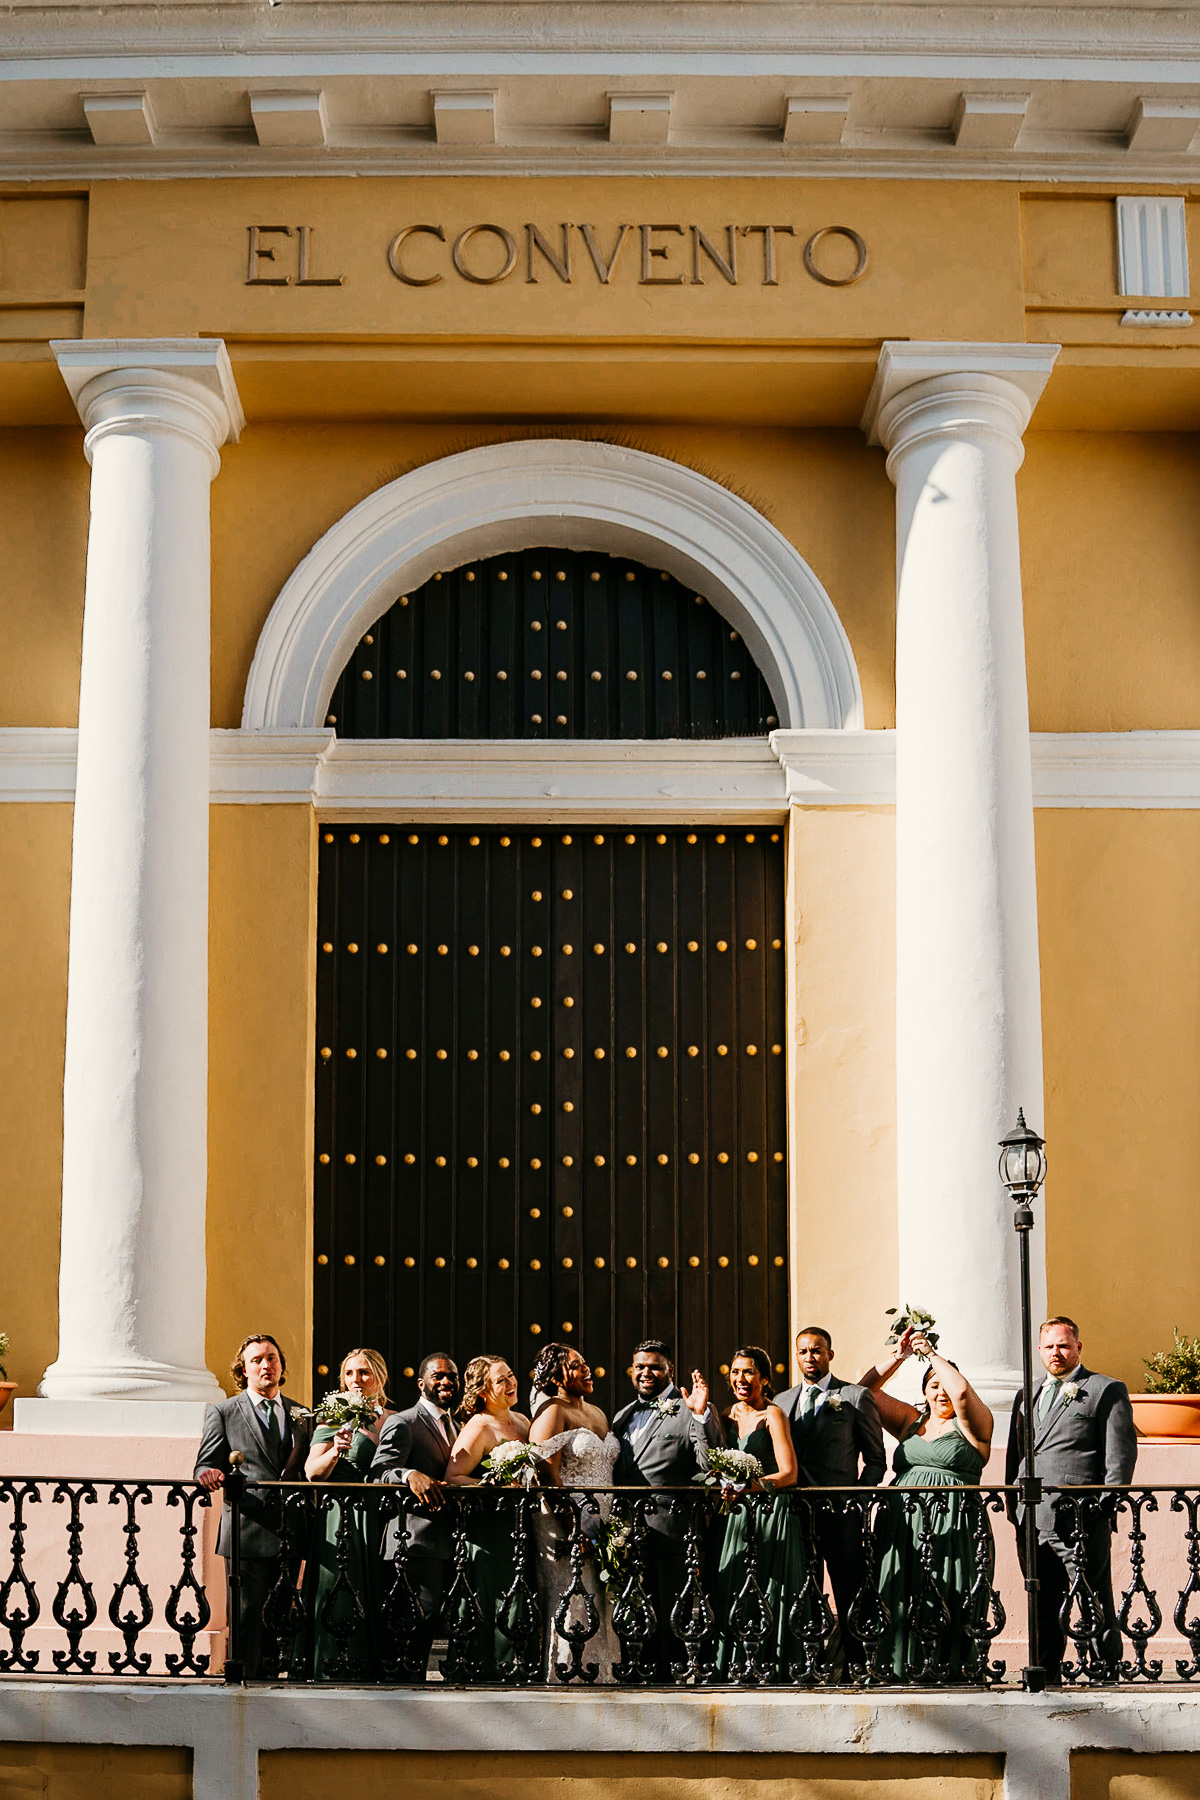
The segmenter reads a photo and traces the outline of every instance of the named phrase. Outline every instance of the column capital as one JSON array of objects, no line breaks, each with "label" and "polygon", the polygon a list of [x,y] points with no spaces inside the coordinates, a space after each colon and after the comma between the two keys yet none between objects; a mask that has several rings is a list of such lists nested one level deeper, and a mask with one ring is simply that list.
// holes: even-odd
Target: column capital
[{"label": "column capital", "polygon": [[245,420],[226,346],[220,339],[167,338],[55,340],[51,344],[61,373],[86,429],[85,452],[90,462],[96,441],[105,436],[156,427],[175,431],[201,444],[210,456],[215,475],[221,445],[239,439]]},{"label": "column capital", "polygon": [[888,341],[881,348],[878,366],[860,425],[870,444],[881,444],[888,452],[889,475],[895,456],[930,438],[985,435],[1000,439],[1019,462],[1023,434],[1061,348],[1055,345]]}]

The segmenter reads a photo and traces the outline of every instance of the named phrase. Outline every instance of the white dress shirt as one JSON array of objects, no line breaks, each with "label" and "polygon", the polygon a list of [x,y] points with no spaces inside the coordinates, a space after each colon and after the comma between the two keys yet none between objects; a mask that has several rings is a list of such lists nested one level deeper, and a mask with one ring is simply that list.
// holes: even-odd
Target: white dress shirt
[{"label": "white dress shirt", "polygon": [[452,1444],[453,1438],[448,1415],[423,1393],[418,1402],[418,1410],[424,1410],[433,1421],[448,1448]]}]

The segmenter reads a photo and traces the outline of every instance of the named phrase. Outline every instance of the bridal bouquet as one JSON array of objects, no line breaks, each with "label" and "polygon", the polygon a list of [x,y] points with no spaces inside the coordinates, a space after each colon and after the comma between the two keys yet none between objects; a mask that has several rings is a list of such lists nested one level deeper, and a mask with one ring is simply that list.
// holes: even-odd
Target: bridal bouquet
[{"label": "bridal bouquet", "polygon": [[357,1393],[330,1391],[312,1411],[311,1416],[315,1423],[331,1427],[336,1431],[347,1427],[368,1432],[375,1427],[382,1409],[379,1402]]},{"label": "bridal bouquet", "polygon": [[[899,1308],[888,1308],[886,1315],[893,1320],[886,1341],[891,1348],[897,1346],[905,1331],[910,1329],[924,1336],[931,1349],[936,1349],[939,1341],[939,1336],[936,1330],[933,1315],[922,1309],[905,1303]],[[922,1352],[916,1352],[920,1361],[927,1361],[927,1357]]]},{"label": "bridal bouquet", "polygon": [[625,1519],[610,1519],[603,1524],[595,1545],[600,1566],[599,1577],[601,1582],[612,1586],[615,1595],[622,1591],[628,1575],[634,1532],[632,1524]]},{"label": "bridal bouquet", "polygon": [[750,1453],[735,1449],[723,1448],[710,1448],[707,1453],[708,1472],[697,1479],[707,1486],[718,1486],[721,1490],[721,1510],[729,1513],[738,1495],[762,1479],[764,1472],[762,1464]]},{"label": "bridal bouquet", "polygon": [[479,1467],[478,1478],[481,1484],[505,1487],[519,1486],[528,1489],[539,1486],[542,1478],[541,1472],[545,1459],[537,1448],[522,1441],[509,1441],[497,1446],[484,1458]]}]

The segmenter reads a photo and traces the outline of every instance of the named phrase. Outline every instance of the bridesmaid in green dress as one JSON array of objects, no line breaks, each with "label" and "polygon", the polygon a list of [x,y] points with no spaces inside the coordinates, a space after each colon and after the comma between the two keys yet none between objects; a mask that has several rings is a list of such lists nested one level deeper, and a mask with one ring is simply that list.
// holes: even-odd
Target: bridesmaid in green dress
[{"label": "bridesmaid in green dress", "polygon": [[[894,1503],[883,1522],[884,1544],[879,1573],[879,1591],[892,1621],[879,1653],[898,1679],[919,1679],[935,1672],[954,1682],[971,1679],[975,1648],[969,1634],[971,1592],[977,1578],[979,1503],[957,1493]],[[932,1350],[923,1335],[906,1331],[887,1367],[870,1369],[861,1381],[874,1395],[884,1426],[899,1439],[893,1460],[896,1488],[978,1487],[990,1452],[994,1416],[955,1365]],[[882,1392],[884,1385],[913,1353],[929,1360],[922,1386],[925,1404],[919,1409]],[[990,1584],[994,1549],[988,1523],[986,1575]]]},{"label": "bridesmaid in green dress", "polygon": [[[499,1500],[495,1512],[473,1509],[466,1511],[471,1580],[483,1623],[475,1633],[470,1653],[479,1666],[479,1678],[488,1683],[502,1680],[513,1662],[513,1646],[500,1627],[498,1614],[516,1573],[512,1507]],[[530,1419],[512,1408],[519,1389],[517,1377],[503,1358],[486,1352],[472,1359],[465,1370],[459,1416],[464,1423],[453,1445],[446,1478],[451,1485],[478,1486],[475,1469],[500,1443],[529,1440]]]},{"label": "bridesmaid in green dress", "polygon": [[[380,1558],[381,1514],[367,1506],[352,1513],[342,1550],[346,1564],[343,1578],[339,1556],[339,1537],[342,1525],[342,1503],[332,1499],[317,1512],[305,1570],[305,1612],[310,1622],[312,1677],[366,1682],[381,1679],[378,1628],[382,1566]],[[388,1369],[380,1352],[362,1347],[346,1354],[339,1372],[339,1391],[372,1400],[379,1408],[375,1425],[368,1430],[317,1426],[305,1464],[305,1476],[312,1483],[366,1483],[381,1428],[392,1411],[386,1396]]]},{"label": "bridesmaid in green dress", "polygon": [[[770,1680],[787,1680],[790,1660],[787,1613],[803,1583],[805,1564],[800,1522],[781,1495],[767,1506],[755,1505],[756,1543],[753,1571],[750,1564],[746,1506],[736,1505],[727,1522],[717,1577],[716,1613],[719,1624],[724,1623],[718,1643],[717,1666],[721,1675],[737,1680],[748,1672],[747,1649],[729,1622],[753,1619],[758,1611],[757,1598],[745,1589],[752,1572],[771,1614],[770,1637],[761,1647],[761,1659],[770,1666]],[[781,1410],[772,1403],[771,1364],[766,1352],[756,1345],[739,1348],[731,1362],[729,1380],[736,1398],[726,1418],[727,1445],[755,1456],[765,1472],[755,1488],[776,1492],[796,1485],[797,1464],[789,1424]]]}]

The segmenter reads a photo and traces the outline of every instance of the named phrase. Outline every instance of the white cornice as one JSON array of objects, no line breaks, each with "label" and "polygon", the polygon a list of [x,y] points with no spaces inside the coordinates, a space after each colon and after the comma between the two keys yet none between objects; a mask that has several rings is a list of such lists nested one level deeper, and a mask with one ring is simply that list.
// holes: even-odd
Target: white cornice
[{"label": "white cornice", "polygon": [[[1183,183],[1200,167],[1190,147],[1135,149],[1136,123],[1156,109],[1200,106],[1200,15],[1193,8],[1158,5],[987,6],[966,0],[938,8],[910,4],[693,3],[388,5],[375,0],[280,0],[280,4],[21,5],[6,11],[5,53],[0,59],[0,153],[6,180],[326,173],[820,174]],[[639,94],[669,99],[665,142],[623,141],[609,128],[615,104]],[[492,96],[488,131],[438,130],[435,113],[463,89]],[[841,137],[785,133],[790,106],[827,104],[832,96],[846,105]],[[278,106],[307,99],[311,130],[254,132],[254,101]],[[101,108],[137,100],[135,127],[94,133]],[[963,131],[965,112],[980,115],[1008,108],[1004,130]]]},{"label": "white cornice", "polygon": [[[778,818],[789,804],[854,806],[895,804],[893,731],[781,731],[764,740],[557,743],[473,741],[338,740],[331,731],[212,732],[212,800],[214,804],[311,804],[325,817],[565,818],[738,816],[752,821]],[[1200,730],[1032,735],[1035,805],[1042,808],[1189,809],[1200,807]],[[0,802],[71,802],[74,790],[76,732],[68,728],[0,728]]]}]

